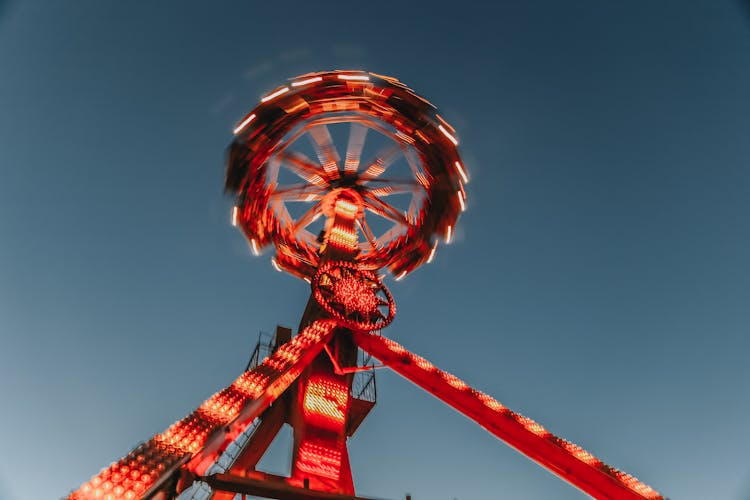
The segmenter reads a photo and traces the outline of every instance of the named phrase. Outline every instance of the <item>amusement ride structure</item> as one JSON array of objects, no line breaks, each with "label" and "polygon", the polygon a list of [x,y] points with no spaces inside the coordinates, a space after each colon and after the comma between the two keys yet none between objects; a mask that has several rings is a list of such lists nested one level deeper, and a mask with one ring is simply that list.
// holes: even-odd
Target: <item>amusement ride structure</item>
[{"label": "amusement ride structure", "polygon": [[[356,500],[346,443],[375,404],[374,358],[457,410],[523,454],[597,499],[662,499],[660,494],[634,477],[607,465],[580,447],[554,435],[534,421],[517,413],[379,333],[394,319],[395,304],[380,275],[387,270],[398,280],[433,258],[440,240],[450,241],[466,199],[467,172],[459,157],[455,130],[436,113],[434,106],[394,78],[358,71],[336,71],[303,75],[262,98],[260,104],[237,125],[228,156],[226,188],[237,196],[231,221],[245,233],[254,255],[273,244],[272,266],[309,282],[312,292],[296,335],[280,326],[271,342],[259,342],[247,368],[231,385],[210,397],[193,412],[98,473],[67,498],[71,500],[106,499],[232,499],[237,495],[281,499]],[[289,478],[257,471],[255,467],[285,422],[293,428],[292,468]],[[340,158],[336,138],[346,139],[346,157]]]}]

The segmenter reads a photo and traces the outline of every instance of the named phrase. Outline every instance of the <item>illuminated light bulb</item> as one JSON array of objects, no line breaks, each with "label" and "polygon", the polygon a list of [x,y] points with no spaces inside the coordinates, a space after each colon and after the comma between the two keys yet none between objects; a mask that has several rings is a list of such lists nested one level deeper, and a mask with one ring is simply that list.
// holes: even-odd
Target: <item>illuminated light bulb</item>
[{"label": "illuminated light bulb", "polygon": [[422,369],[426,371],[432,371],[436,369],[435,366],[424,358],[423,357],[414,355],[413,357],[416,365],[420,367]]},{"label": "illuminated light bulb", "polygon": [[336,203],[336,211],[350,218],[354,218],[356,216],[358,209],[357,205],[354,204],[342,199],[338,199]]},{"label": "illuminated light bulb", "polygon": [[232,210],[231,222],[232,226],[237,226],[238,220],[238,214],[239,210],[237,206],[234,206]]},{"label": "illuminated light bulb", "polygon": [[432,262],[434,258],[437,248],[438,244],[438,241],[436,241],[433,246],[428,257],[427,262],[428,264]]},{"label": "illuminated light bulb", "polygon": [[542,425],[529,418],[522,415],[517,415],[516,420],[528,430],[536,435],[543,437],[550,434]]},{"label": "illuminated light bulb", "polygon": [[236,135],[242,132],[248,124],[250,124],[256,117],[257,116],[253,113],[249,115],[233,129],[233,134]]},{"label": "illuminated light bulb", "polygon": [[311,183],[317,185],[325,185],[326,181],[320,176],[316,174],[314,174],[306,177],[307,180]]},{"label": "illuminated light bulb", "polygon": [[251,239],[251,245],[252,253],[256,256],[260,255],[259,249],[257,243],[255,239]]},{"label": "illuminated light bulb", "polygon": [[344,80],[365,81],[369,81],[369,76],[365,75],[349,75],[342,74],[338,75],[338,79]]},{"label": "illuminated light bulb", "polygon": [[455,145],[453,146],[458,146],[459,143],[457,139],[452,135],[441,125],[437,126],[441,132]]},{"label": "illuminated light bulb", "polygon": [[354,277],[347,277],[336,281],[333,285],[333,295],[336,301],[344,306],[346,310],[357,311],[361,313],[372,313],[376,312],[379,304],[378,298],[370,285]]},{"label": "illuminated light bulb", "polygon": [[336,226],[330,231],[329,242],[340,248],[356,249],[357,244],[357,234]]},{"label": "illuminated light bulb", "polygon": [[462,212],[466,210],[466,207],[464,199],[462,195],[461,191],[457,191],[457,193],[456,193],[460,204],[461,210]]},{"label": "illuminated light bulb", "polygon": [[348,397],[348,390],[346,386],[336,381],[321,377],[316,377],[308,382],[303,401],[303,412],[308,419],[313,421],[322,427],[334,430],[342,428],[345,422]]},{"label": "illuminated light bulb", "polygon": [[288,87],[284,87],[266,96],[261,98],[261,102],[264,103],[269,101],[289,91],[290,90]]},{"label": "illuminated light bulb", "polygon": [[507,411],[507,408],[490,396],[486,394],[481,392],[477,392],[477,396],[480,401],[487,407],[492,410],[498,412],[502,412]]},{"label": "illuminated light bulb", "polygon": [[574,456],[578,459],[589,465],[596,466],[600,465],[602,462],[590,453],[583,449],[579,446],[571,442],[565,440],[561,440],[563,448]]},{"label": "illuminated light bulb", "polygon": [[452,240],[452,227],[450,224],[447,228],[445,240],[446,240],[446,244],[450,244]]},{"label": "illuminated light bulb", "polygon": [[446,382],[454,388],[460,390],[464,390],[468,388],[468,385],[463,381],[457,377],[449,373],[445,372],[440,372],[441,375]]},{"label": "illuminated light bulb", "polygon": [[394,352],[398,354],[405,354],[409,352],[402,346],[394,341],[390,340],[392,339],[383,339],[393,353]]},{"label": "illuminated light bulb", "polygon": [[282,272],[282,270],[278,264],[275,258],[272,258],[271,261],[272,266],[274,267],[276,271],[281,272]]},{"label": "illuminated light bulb", "polygon": [[336,480],[339,478],[341,465],[342,453],[338,450],[332,448],[320,442],[313,443],[305,439],[300,445],[298,453],[297,467],[302,471]]},{"label": "illuminated light bulb", "polygon": [[455,161],[454,165],[455,165],[457,170],[462,178],[464,183],[468,184],[469,180],[466,172],[460,163],[461,162]]},{"label": "illuminated light bulb", "polygon": [[322,77],[314,77],[300,81],[296,81],[292,83],[291,84],[292,87],[297,87],[306,85],[317,82],[322,81]]}]

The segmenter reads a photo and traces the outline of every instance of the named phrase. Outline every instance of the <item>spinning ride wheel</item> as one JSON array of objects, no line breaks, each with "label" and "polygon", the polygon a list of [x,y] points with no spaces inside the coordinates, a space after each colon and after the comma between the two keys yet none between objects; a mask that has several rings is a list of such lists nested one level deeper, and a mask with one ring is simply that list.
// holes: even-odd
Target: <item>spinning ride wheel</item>
[{"label": "spinning ride wheel", "polygon": [[275,266],[302,278],[311,279],[320,263],[320,254],[329,213],[327,208],[342,190],[356,193],[362,203],[355,224],[359,242],[355,259],[360,270],[388,269],[399,279],[433,257],[440,237],[450,242],[460,212],[465,206],[464,184],[468,179],[456,150],[458,142],[451,127],[437,114],[434,107],[395,79],[370,73],[338,71],[305,75],[261,99],[261,103],[235,129],[235,140],[230,148],[226,188],[238,193],[238,203],[233,213],[233,222],[242,228],[256,254],[272,243],[276,249]]}]

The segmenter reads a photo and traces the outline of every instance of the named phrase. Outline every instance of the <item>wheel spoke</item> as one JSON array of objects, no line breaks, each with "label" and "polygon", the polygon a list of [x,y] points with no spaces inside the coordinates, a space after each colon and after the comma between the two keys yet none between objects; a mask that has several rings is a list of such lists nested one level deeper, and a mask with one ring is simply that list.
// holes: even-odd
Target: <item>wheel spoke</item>
[{"label": "wheel spoke", "polygon": [[408,218],[412,221],[416,220],[416,215],[417,205],[420,200],[421,202],[422,197],[418,196],[418,192],[415,191],[412,196],[407,210]]},{"label": "wheel spoke", "polygon": [[338,177],[338,165],[339,157],[328,128],[325,124],[321,124],[311,127],[307,132],[310,137],[317,156],[325,172],[330,178],[334,178]]},{"label": "wheel spoke", "polygon": [[405,216],[399,212],[396,208],[389,204],[368,193],[364,193],[364,198],[366,202],[366,208],[380,216],[384,217],[404,226],[408,226],[408,222]]},{"label": "wheel spoke", "polygon": [[328,183],[324,180],[325,174],[318,165],[314,164],[312,160],[302,153],[295,151],[290,151],[286,150],[278,154],[285,166],[291,170],[300,177],[310,183],[320,186],[324,186]]},{"label": "wheel spoke", "polygon": [[305,184],[296,184],[291,186],[277,187],[271,194],[271,198],[278,197],[286,201],[313,201],[321,198],[324,192],[324,191],[320,186]]},{"label": "wheel spoke", "polygon": [[377,250],[376,239],[364,216],[357,219],[357,223],[359,227],[369,244],[373,250]]},{"label": "wheel spoke", "polygon": [[416,179],[400,178],[402,179],[393,178],[389,178],[369,177],[362,176],[361,181],[368,183],[388,184],[390,185],[416,188],[422,186]]},{"label": "wheel spoke", "polygon": [[393,143],[382,149],[364,172],[364,177],[377,177],[387,170],[388,167],[395,162],[398,157],[402,152],[401,146],[397,143]]},{"label": "wheel spoke", "polygon": [[394,226],[379,237],[376,243],[381,246],[385,246],[388,242],[396,238],[401,234],[403,234],[402,226],[398,224],[394,224]]},{"label": "wheel spoke", "polygon": [[389,179],[374,179],[372,182],[383,185],[370,188],[369,190],[372,195],[377,197],[408,193],[414,194],[422,186],[415,180],[411,180],[405,179],[401,180]]},{"label": "wheel spoke", "polygon": [[348,173],[354,173],[358,170],[361,155],[366,138],[368,128],[359,123],[353,122],[350,127],[350,131],[346,154],[344,170]]},{"label": "wheel spoke", "polygon": [[267,163],[267,177],[269,186],[275,186],[278,182],[278,177],[281,164],[281,158],[277,156],[272,156]]},{"label": "wheel spoke", "polygon": [[273,209],[279,218],[281,223],[288,228],[293,226],[292,218],[286,206],[281,199],[273,199],[273,197],[270,201],[270,205]]},{"label": "wheel spoke", "polygon": [[301,229],[306,228],[309,224],[313,222],[316,216],[317,215],[322,212],[322,203],[318,202],[305,212],[302,216],[295,224],[293,230],[294,233],[298,232]]},{"label": "wheel spoke", "polygon": [[419,160],[414,158],[415,155],[413,149],[406,149],[404,152],[404,157],[405,157],[410,168],[415,177],[415,178],[419,179],[424,177],[419,166],[420,163]]}]

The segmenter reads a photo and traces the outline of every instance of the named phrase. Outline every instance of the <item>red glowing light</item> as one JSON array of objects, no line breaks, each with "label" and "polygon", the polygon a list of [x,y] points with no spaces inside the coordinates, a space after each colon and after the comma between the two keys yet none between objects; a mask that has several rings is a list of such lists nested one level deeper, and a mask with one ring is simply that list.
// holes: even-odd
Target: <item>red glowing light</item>
[{"label": "red glowing light", "polygon": [[580,447],[553,435],[534,420],[510,411],[488,395],[472,389],[455,376],[434,367],[425,360],[412,354],[395,342],[386,338],[361,332],[353,332],[356,343],[363,349],[400,374],[453,407],[461,413],[476,421],[486,429],[540,464],[556,472],[569,481],[596,498],[651,499],[662,499],[661,495],[650,487],[632,476],[606,465],[593,455]]},{"label": "red glowing light", "polygon": [[[457,190],[465,172],[455,165],[459,160],[453,129],[440,118],[429,103],[393,77],[349,71],[336,71],[301,76],[267,96],[251,114],[264,117],[271,108],[276,115],[273,125],[256,134],[238,134],[230,152],[226,188],[238,195],[239,224],[257,254],[270,243],[276,246],[276,258],[282,269],[304,279],[312,276],[319,265],[323,246],[332,244],[355,254],[353,260],[367,269],[388,269],[396,276],[404,276],[428,260],[437,231],[443,233],[448,225],[454,228],[465,198],[452,203],[443,201],[443,193]],[[317,206],[343,187],[362,194],[363,199],[351,216],[357,223],[328,225],[323,240],[310,227],[322,212]],[[372,158],[361,158],[368,135],[385,137],[390,144]],[[328,129],[329,125],[343,123],[350,125],[349,142],[338,147]],[[387,173],[396,160],[410,165],[409,179],[389,178]],[[280,185],[278,173],[281,168],[306,181],[304,185]],[[303,153],[295,141],[304,134],[313,141],[314,156]],[[405,194],[412,197],[407,209],[392,205],[392,194]],[[287,206],[290,202],[310,204],[308,211],[294,217]],[[392,228],[369,225],[365,212],[387,220]],[[357,227],[366,237],[366,243],[357,243]],[[336,151],[347,151],[343,166]],[[424,124],[415,130],[414,121]],[[448,141],[436,139],[443,134]],[[298,113],[301,105],[306,113]],[[333,215],[321,210],[330,219]]]},{"label": "red glowing light", "polygon": [[343,428],[346,418],[349,394],[347,386],[341,382],[325,376],[315,376],[308,381],[303,401],[303,412],[307,422],[334,431],[339,431]]},{"label": "red glowing light", "polygon": [[359,269],[356,264],[345,261],[329,261],[320,267],[313,280],[313,294],[318,303],[341,324],[349,328],[361,330],[373,330],[382,328],[390,323],[395,315],[395,305],[389,292],[374,272]]},{"label": "red glowing light", "polygon": [[[177,467],[184,464],[201,451],[208,453],[209,436],[215,436],[237,419],[240,413],[246,410],[251,401],[266,398],[268,405],[300,374],[305,365],[299,365],[304,356],[311,360],[322,350],[336,324],[330,321],[316,321],[279,349],[254,370],[244,373],[229,387],[213,395],[192,413],[137,448],[93,477],[69,496],[69,500],[90,500],[104,498],[116,500],[140,498],[164,475],[173,473]],[[296,367],[295,371],[289,376],[292,367]],[[214,441],[213,447],[222,443]]]},{"label": "red glowing light", "polygon": [[324,477],[335,480],[339,479],[341,468],[342,454],[341,450],[329,446],[327,442],[320,440],[311,440],[305,440],[300,444],[296,466],[300,471]]},{"label": "red glowing light", "polygon": [[353,277],[349,277],[340,280],[334,283],[333,288],[333,293],[336,300],[342,304],[347,310],[360,311],[371,313],[376,311],[379,304],[378,299],[372,288],[362,281]]},{"label": "red glowing light", "polygon": [[[267,359],[206,400],[200,407],[95,476],[69,496],[69,500],[159,498],[181,494],[185,478],[203,479],[214,464],[226,469],[221,460],[247,431],[257,431],[250,423],[289,422],[295,426],[295,461],[292,476],[285,483],[353,499],[354,489],[345,442],[374,402],[350,394],[351,374],[374,368],[364,359],[342,369],[341,365],[358,359],[358,347],[487,429],[488,431],[596,498],[662,499],[656,491],[629,474],[610,467],[579,446],[554,436],[536,421],[519,414],[391,340],[366,332],[381,329],[393,320],[396,305],[376,272],[388,267],[398,281],[420,265],[433,260],[440,235],[450,244],[460,211],[465,211],[467,174],[458,157],[456,131],[436,113],[432,105],[392,77],[358,72],[332,72],[305,75],[261,98],[261,104],[235,127],[226,187],[238,194],[238,204],[232,208],[231,221],[243,230],[255,255],[272,242],[278,253],[270,260],[276,271],[287,270],[311,283],[314,297],[322,308],[310,307],[312,318],[305,314],[305,329],[275,349]],[[360,163],[368,130],[373,130],[393,143],[368,162]],[[351,128],[343,166],[327,125],[348,122]],[[289,148],[302,133],[310,137],[316,159]],[[367,222],[366,212],[381,217],[394,227],[376,235]],[[279,187],[279,170],[282,166],[307,183]],[[391,166],[400,154],[409,165],[408,179],[400,179]],[[291,217],[286,201],[310,203],[298,218]],[[412,196],[408,209],[398,208],[388,201],[400,193]],[[319,235],[306,229],[323,214],[327,219]],[[245,131],[257,116],[275,119]],[[255,472],[234,462],[229,469]],[[286,391],[297,399],[276,399]],[[241,461],[244,449],[232,458]]]}]

